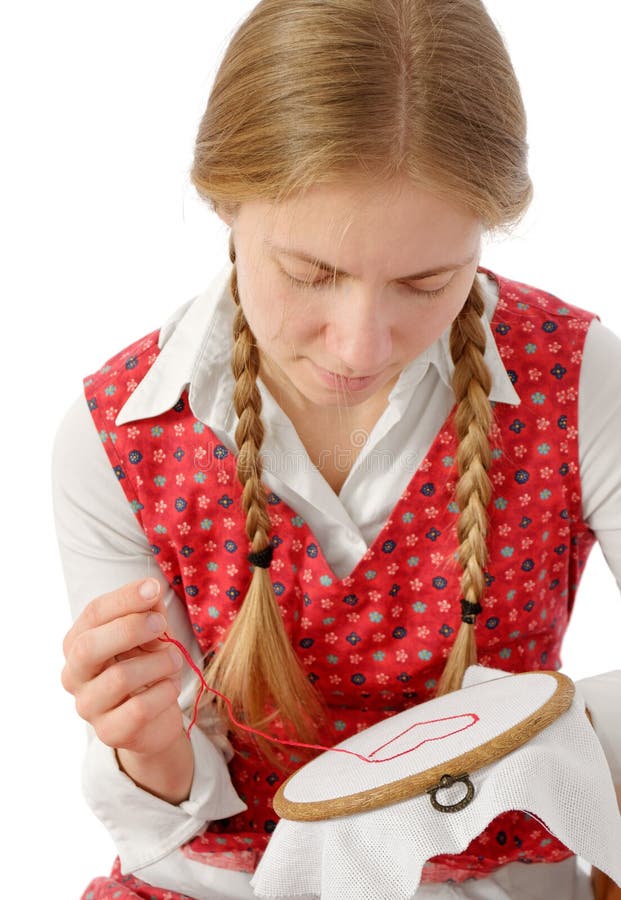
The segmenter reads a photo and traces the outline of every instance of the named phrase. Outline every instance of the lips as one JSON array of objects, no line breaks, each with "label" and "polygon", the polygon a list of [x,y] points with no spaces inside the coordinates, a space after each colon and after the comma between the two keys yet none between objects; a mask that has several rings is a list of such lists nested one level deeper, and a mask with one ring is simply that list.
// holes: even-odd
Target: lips
[{"label": "lips", "polygon": [[353,391],[359,391],[364,389],[379,379],[380,372],[374,375],[351,378],[340,375],[320,367],[313,363],[314,367],[325,384],[333,388],[338,388]]}]

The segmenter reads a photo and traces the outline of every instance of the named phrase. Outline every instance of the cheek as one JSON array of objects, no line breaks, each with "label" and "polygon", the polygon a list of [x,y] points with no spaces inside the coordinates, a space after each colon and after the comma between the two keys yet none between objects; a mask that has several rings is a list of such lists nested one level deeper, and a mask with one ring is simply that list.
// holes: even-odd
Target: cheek
[{"label": "cheek", "polygon": [[446,305],[440,308],[437,313],[437,318],[438,336],[450,327],[459,314],[466,300],[460,293],[456,298],[449,298]]},{"label": "cheek", "polygon": [[240,297],[245,316],[260,348],[273,351],[279,346],[291,340],[291,334],[295,334],[296,317],[291,315],[291,306],[282,287],[272,282],[257,279],[253,281],[240,281]]},{"label": "cheek", "polygon": [[432,301],[425,301],[411,310],[407,318],[407,326],[403,331],[409,338],[409,343],[412,350],[417,353],[423,352],[441,336],[450,326],[459,313],[464,301],[459,297],[455,299],[441,296]]},{"label": "cheek", "polygon": [[321,322],[321,317],[318,309],[309,308],[306,302],[300,303],[298,298],[288,298],[285,290],[275,305],[274,311],[265,325],[264,336],[266,343],[274,356],[280,356],[282,363],[286,359],[295,358],[307,352],[311,346],[317,341]]}]

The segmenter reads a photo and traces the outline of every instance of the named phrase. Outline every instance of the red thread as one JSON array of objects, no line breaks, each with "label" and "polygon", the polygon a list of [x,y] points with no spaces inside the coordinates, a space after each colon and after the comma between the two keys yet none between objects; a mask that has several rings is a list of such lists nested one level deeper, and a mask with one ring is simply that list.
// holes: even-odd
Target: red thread
[{"label": "red thread", "polygon": [[[479,721],[479,716],[475,713],[468,713],[415,723],[371,752],[368,756],[343,748],[318,745],[278,739],[255,729],[240,722],[234,717],[231,700],[207,684],[200,669],[194,662],[186,648],[177,640],[165,633],[158,640],[175,645],[180,651],[188,664],[200,679],[200,687],[194,704],[193,717],[187,730],[188,739],[197,720],[199,701],[206,690],[221,698],[226,703],[230,718],[238,727],[249,733],[257,735],[271,742],[282,745],[314,750],[338,752],[353,756],[364,762],[371,763],[381,763],[393,760],[414,751],[428,742],[444,739],[466,730]],[[370,758],[416,727],[425,724],[432,724],[451,721],[464,718],[470,718],[469,722],[462,727],[443,735],[425,739],[418,744],[393,756],[380,759]]]},{"label": "red thread", "polygon": [[[414,723],[399,734],[371,752],[367,760],[373,762],[384,762],[392,760],[418,749],[427,743],[444,739],[466,730],[479,721],[479,716],[475,713],[465,713],[457,715]],[[422,725],[441,723],[466,718],[471,719],[464,726],[453,731],[424,739],[414,746],[407,749],[393,756],[382,759],[370,759],[386,747],[393,743],[413,729]]]}]

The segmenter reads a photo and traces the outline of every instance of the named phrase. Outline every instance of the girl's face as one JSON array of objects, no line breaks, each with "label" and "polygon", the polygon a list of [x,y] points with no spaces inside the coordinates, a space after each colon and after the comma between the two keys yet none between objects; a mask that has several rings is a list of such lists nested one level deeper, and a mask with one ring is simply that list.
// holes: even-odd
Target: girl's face
[{"label": "girl's face", "polygon": [[466,300],[475,277],[481,250],[482,224],[470,211],[437,197],[405,180],[380,185],[368,179],[348,182],[341,186],[319,185],[282,205],[261,201],[243,203],[234,218],[226,220],[231,225],[235,245],[240,302],[257,341],[261,358],[261,377],[276,398],[287,397],[296,410],[310,414],[332,407],[373,407],[377,400],[385,399],[404,367],[437,339],[454,320]]}]

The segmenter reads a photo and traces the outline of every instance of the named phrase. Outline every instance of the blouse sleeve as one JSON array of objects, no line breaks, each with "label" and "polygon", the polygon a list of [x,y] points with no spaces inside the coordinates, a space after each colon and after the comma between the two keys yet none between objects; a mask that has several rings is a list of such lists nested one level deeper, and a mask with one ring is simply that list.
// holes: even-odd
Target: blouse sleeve
[{"label": "blouse sleeve", "polygon": [[[56,434],[52,464],[53,501],[57,536],[72,615],[74,620],[93,598],[148,575],[158,578],[161,586],[171,632],[183,643],[200,666],[201,654],[182,603],[153,562],[149,544],[124,497],[98,437],[84,398],[80,396],[68,411]],[[175,806],[140,788],[118,767],[114,750],[101,743],[90,726],[83,769],[83,788],[88,805],[109,831],[117,849],[124,872],[134,872],[167,856],[203,829],[207,822],[236,814],[247,808],[232,787],[227,764],[233,752],[218,722],[203,715],[190,735],[195,759],[194,779],[188,800]],[[183,710],[191,705],[197,678],[188,666],[182,672],[182,690],[178,701]]]},{"label": "blouse sleeve", "polygon": [[593,320],[585,342],[579,392],[579,444],[580,468],[583,496],[583,516],[595,534],[609,566],[621,589],[621,340],[597,320]]},{"label": "blouse sleeve", "polygon": [[[621,589],[621,340],[596,319],[591,323],[585,342],[579,389],[579,449],[583,515],[597,539],[610,569]],[[621,671],[615,671],[580,680],[577,685],[590,711],[595,729],[605,752],[615,783],[621,786],[621,719],[618,712],[621,707]]]}]

